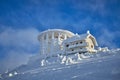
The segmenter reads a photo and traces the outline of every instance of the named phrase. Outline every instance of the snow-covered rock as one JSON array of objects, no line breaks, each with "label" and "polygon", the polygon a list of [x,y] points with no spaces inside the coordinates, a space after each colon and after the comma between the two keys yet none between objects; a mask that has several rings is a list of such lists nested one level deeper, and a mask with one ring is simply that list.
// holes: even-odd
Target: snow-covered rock
[{"label": "snow-covered rock", "polygon": [[19,74],[15,71],[14,74],[15,75]]},{"label": "snow-covered rock", "polygon": [[98,52],[101,52],[99,51],[104,52],[105,52],[109,51],[108,47],[103,47],[105,48],[98,47]]},{"label": "snow-covered rock", "polygon": [[14,75],[11,73],[10,72],[8,76],[11,77]]}]

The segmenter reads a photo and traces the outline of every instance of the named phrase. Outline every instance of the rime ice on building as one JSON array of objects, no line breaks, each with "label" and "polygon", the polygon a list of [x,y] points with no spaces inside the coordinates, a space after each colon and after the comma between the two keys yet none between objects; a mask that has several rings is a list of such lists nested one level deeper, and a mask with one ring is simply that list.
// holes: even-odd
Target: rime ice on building
[{"label": "rime ice on building", "polygon": [[44,31],[39,34],[38,39],[40,42],[40,53],[46,55],[44,56],[49,56],[60,53],[66,54],[86,52],[93,52],[95,51],[94,47],[98,45],[97,44],[95,37],[93,35],[92,36],[88,30],[87,33],[79,35],[66,30],[56,29],[50,29],[45,31]]},{"label": "rime ice on building", "polygon": [[97,52],[96,51],[94,48],[95,46],[99,46],[98,45],[94,36],[89,33],[91,32],[87,31],[87,33],[79,35],[77,34],[70,38],[66,40],[64,40],[62,44],[63,44],[64,52],[64,53],[68,54],[77,53],[93,52]]},{"label": "rime ice on building", "polygon": [[74,33],[71,32],[66,30],[56,29],[51,29],[41,32],[39,36],[38,35],[38,39],[40,42],[40,52],[41,54],[45,54],[46,56],[49,55],[55,54],[62,50],[63,49],[62,42],[67,39],[75,35],[74,34]]}]

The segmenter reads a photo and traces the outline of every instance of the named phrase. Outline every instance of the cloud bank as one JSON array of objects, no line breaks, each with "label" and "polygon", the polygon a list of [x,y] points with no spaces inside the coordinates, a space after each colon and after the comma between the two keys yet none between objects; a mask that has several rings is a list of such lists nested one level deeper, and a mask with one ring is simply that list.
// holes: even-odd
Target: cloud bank
[{"label": "cloud bank", "polygon": [[[38,29],[34,28],[20,29],[7,28],[3,29],[0,33],[0,45],[2,48],[0,49],[2,49],[0,54],[2,55],[0,62],[0,72],[2,72],[8,69],[9,70],[10,70],[22,64],[26,64],[29,58],[30,57],[34,55],[39,53],[39,43],[37,39],[37,37],[39,33]],[[111,32],[108,30],[104,28],[102,30],[97,33],[93,32],[94,34],[92,35],[96,34],[98,35],[94,37],[96,37],[99,44],[99,46],[106,47],[106,46],[110,48],[114,48],[118,47],[116,45],[115,39],[120,37],[118,34],[120,34],[120,32]],[[104,26],[102,25],[98,24],[94,25],[99,27],[98,28],[100,28],[100,26]],[[95,29],[99,30],[96,28],[95,28]]]},{"label": "cloud bank", "polygon": [[[100,31],[101,35],[96,37],[98,38],[97,39],[100,45],[100,46],[105,47],[105,46],[109,48],[118,48],[118,46],[116,46],[119,45],[120,34],[119,36],[120,32],[119,31],[113,32],[110,31],[104,28],[103,28],[101,32]],[[119,43],[117,45],[116,44],[116,43]]]},{"label": "cloud bank", "polygon": [[23,29],[17,29],[7,28],[5,29],[1,32],[0,33],[0,45],[2,48],[0,55],[1,54],[2,56],[0,57],[2,58],[0,61],[0,72],[1,72],[7,69],[11,69],[10,70],[22,64],[28,63],[27,62],[28,60],[30,56],[31,56],[37,53],[38,55],[39,49],[39,43],[37,39],[37,37],[39,33],[39,31],[37,29],[33,28],[26,29],[22,30]]},{"label": "cloud bank", "polygon": [[[14,0],[10,1],[2,0],[0,4],[0,55],[0,70],[10,69],[15,67],[21,64],[26,63],[29,57],[30,56],[34,54],[39,53],[39,44],[37,38],[37,36],[39,33],[38,29],[42,31],[47,29],[58,28],[69,30],[75,33],[77,33],[81,34],[87,31],[88,30],[96,37],[99,44],[99,46],[107,46],[111,48],[113,48],[120,47],[120,35],[119,37],[120,31],[120,27],[119,29],[120,21],[120,13],[119,8],[120,10],[119,0],[68,0],[63,0],[65,1],[59,0],[51,0],[53,1],[45,0],[20,0],[18,1]],[[1,26],[6,26],[2,28]],[[8,26],[13,26],[11,27],[6,27]],[[33,28],[31,27],[36,26]]]}]

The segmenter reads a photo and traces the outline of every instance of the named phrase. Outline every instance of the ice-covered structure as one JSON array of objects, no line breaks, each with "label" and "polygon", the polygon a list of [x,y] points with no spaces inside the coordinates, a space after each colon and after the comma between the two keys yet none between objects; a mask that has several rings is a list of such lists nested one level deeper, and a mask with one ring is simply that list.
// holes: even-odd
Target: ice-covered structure
[{"label": "ice-covered structure", "polygon": [[95,52],[97,51],[93,48],[96,46],[98,46],[97,42],[94,36],[89,33],[91,32],[87,31],[87,33],[79,35],[77,34],[70,38],[63,41],[63,45],[64,53],[69,54],[74,53],[78,53],[91,52]]},{"label": "ice-covered structure", "polygon": [[40,53],[45,55],[48,56],[59,53],[59,52],[63,50],[62,42],[67,39],[75,35],[75,34],[69,31],[60,29],[50,29],[45,31],[44,31],[39,34],[38,39],[40,42]]},{"label": "ice-covered structure", "polygon": [[94,36],[89,33],[89,30],[87,33],[79,35],[77,34],[75,34],[69,31],[60,29],[51,29],[44,31],[39,34],[38,39],[40,42],[40,53],[46,56],[49,56],[61,53],[61,54],[78,53],[91,52],[95,52],[95,51],[94,47],[98,45],[96,40]]}]

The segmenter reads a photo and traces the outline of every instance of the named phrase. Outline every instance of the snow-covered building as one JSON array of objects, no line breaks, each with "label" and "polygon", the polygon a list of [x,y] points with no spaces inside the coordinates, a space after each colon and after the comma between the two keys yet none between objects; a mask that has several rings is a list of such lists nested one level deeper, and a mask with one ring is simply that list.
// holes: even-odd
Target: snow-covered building
[{"label": "snow-covered building", "polygon": [[89,33],[89,30],[87,33],[79,35],[77,34],[75,34],[69,31],[60,29],[50,29],[45,31],[44,31],[39,34],[38,39],[40,42],[40,53],[46,56],[49,56],[60,53],[63,54],[77,53],[86,52],[93,52],[95,51],[94,47],[98,45],[94,36]]},{"label": "snow-covered building", "polygon": [[62,46],[63,44],[64,53],[69,54],[74,53],[78,53],[91,52],[95,52],[97,51],[93,48],[96,46],[98,46],[97,42],[94,36],[89,33],[91,32],[87,31],[87,33],[79,35],[77,34],[72,37],[67,39],[63,41]]},{"label": "snow-covered building", "polygon": [[75,34],[69,31],[60,29],[51,29],[44,31],[39,34],[38,39],[40,42],[40,53],[46,55],[47,56],[59,53],[61,51],[62,51],[63,48],[62,43],[63,41],[75,35]]}]

